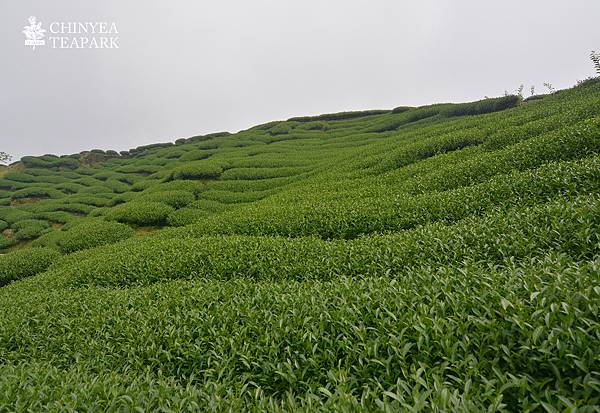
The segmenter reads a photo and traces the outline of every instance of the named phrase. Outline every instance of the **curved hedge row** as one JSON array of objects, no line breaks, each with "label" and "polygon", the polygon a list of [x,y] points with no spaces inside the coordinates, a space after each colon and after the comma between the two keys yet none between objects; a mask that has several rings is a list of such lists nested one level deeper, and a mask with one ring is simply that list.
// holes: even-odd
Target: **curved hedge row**
[{"label": "curved hedge row", "polygon": [[127,225],[115,222],[100,221],[94,221],[82,223],[74,226],[67,231],[63,232],[61,237],[57,241],[57,245],[63,253],[69,253],[108,244],[115,243],[133,236],[135,231]]},{"label": "curved hedge row", "polygon": [[260,168],[257,167],[253,168],[232,168],[222,173],[221,178],[225,180],[249,180],[266,179],[288,177],[300,174],[307,171],[307,168],[290,167],[268,168]]},{"label": "curved hedge row", "polygon": [[15,231],[15,238],[20,241],[24,240],[28,240],[36,238],[40,235],[46,230],[50,227],[49,222],[37,219],[26,219],[18,222],[12,225],[12,227]]},{"label": "curved hedge row", "polygon": [[167,217],[176,209],[163,203],[146,201],[132,201],[114,207],[108,210],[105,215],[106,219],[141,226],[158,226],[167,224]]},{"label": "curved hedge row", "polygon": [[212,277],[217,278],[246,277],[274,279],[288,278],[295,279],[315,278],[328,279],[337,275],[382,275],[392,272],[400,272],[406,267],[438,265],[466,260],[484,261],[490,264],[503,264],[519,258],[533,257],[541,251],[568,254],[578,259],[589,258],[600,252],[600,205],[598,196],[587,196],[573,200],[563,199],[551,203],[528,208],[515,208],[481,217],[474,217],[449,226],[438,223],[422,226],[406,232],[390,235],[366,236],[350,241],[326,241],[315,238],[299,238],[223,236],[192,238],[180,238],[172,234],[127,242],[82,254],[59,270],[77,284],[118,285],[145,284],[172,278]]},{"label": "curved hedge row", "polygon": [[496,98],[490,98],[478,101],[454,105],[443,112],[444,115],[449,117],[471,115],[477,115],[495,112],[504,110],[518,106],[522,99],[520,96],[512,95]]},{"label": "curved hedge row", "polygon": [[0,257],[0,286],[6,285],[12,281],[37,274],[46,270],[60,255],[56,250],[45,248],[31,248],[33,249],[22,250],[9,253]]},{"label": "curved hedge row", "polygon": [[170,176],[170,180],[206,179],[215,179],[219,178],[227,163],[216,162],[206,160],[208,161],[198,161],[190,162],[173,170]]},{"label": "curved hedge row", "polygon": [[194,208],[182,208],[177,210],[170,213],[167,219],[168,224],[171,226],[183,226],[194,223],[204,218],[210,214],[209,212],[200,209]]},{"label": "curved hedge row", "polygon": [[169,190],[167,191],[162,191],[145,193],[139,194],[141,195],[134,200],[139,201],[143,201],[160,202],[171,206],[175,208],[181,208],[187,205],[195,200],[195,197],[193,193],[183,190]]},{"label": "curved hedge row", "polygon": [[9,238],[2,234],[0,234],[0,251],[4,250],[14,245],[15,245],[16,241],[14,238]]},{"label": "curved hedge row", "polygon": [[[383,231],[397,231],[440,220],[455,221],[473,214],[481,214],[492,209],[545,202],[558,196],[578,195],[600,190],[600,158],[595,156],[585,160],[549,164],[534,170],[518,171],[505,175],[500,175],[476,185],[456,188],[441,192],[434,191],[413,196],[400,192],[379,192],[375,198],[352,193],[352,198],[339,198],[337,203],[324,202],[317,199],[299,196],[293,203],[274,195],[258,204],[251,204],[240,209],[225,212],[217,217],[210,217],[185,229],[193,234],[227,234],[299,236],[316,235],[326,238],[353,238],[361,234]],[[451,187],[449,179],[445,181]]]}]

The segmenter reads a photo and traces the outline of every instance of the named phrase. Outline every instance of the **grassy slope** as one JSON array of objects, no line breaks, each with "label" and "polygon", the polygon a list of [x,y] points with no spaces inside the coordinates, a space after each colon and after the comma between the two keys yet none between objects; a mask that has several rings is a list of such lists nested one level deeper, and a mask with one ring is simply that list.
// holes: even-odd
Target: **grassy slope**
[{"label": "grassy slope", "polygon": [[563,410],[600,404],[599,311],[600,83],[592,82],[496,113],[464,116],[465,106],[441,105],[359,117],[304,119],[262,125],[230,136],[200,137],[87,166],[53,167],[54,157],[8,173],[0,181],[0,225],[5,225],[4,247],[18,250],[0,259],[0,308],[9,309],[0,320],[0,410],[165,410],[377,410],[420,409],[476,411]]}]

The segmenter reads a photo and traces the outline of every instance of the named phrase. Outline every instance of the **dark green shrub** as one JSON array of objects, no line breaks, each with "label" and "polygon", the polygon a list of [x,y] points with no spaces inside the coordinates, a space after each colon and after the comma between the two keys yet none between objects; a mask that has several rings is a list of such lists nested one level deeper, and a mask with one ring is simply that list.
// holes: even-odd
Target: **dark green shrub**
[{"label": "dark green shrub", "polygon": [[73,226],[66,231],[61,231],[62,235],[56,242],[57,245],[63,253],[69,253],[108,244],[111,244],[130,237],[134,235],[134,230],[125,224],[100,220],[88,221]]},{"label": "dark green shrub", "polygon": [[109,179],[103,184],[113,192],[118,193],[122,193],[128,191],[130,188],[130,186],[118,180],[114,179]]},{"label": "dark green shrub", "polygon": [[396,116],[386,117],[369,127],[366,131],[369,132],[374,132],[378,133],[397,130],[401,126],[439,115],[442,110],[448,106],[448,104],[435,104],[412,109],[395,115]]},{"label": "dark green shrub", "polygon": [[404,106],[400,106],[393,109],[392,109],[391,113],[396,114],[403,113],[408,111],[414,109],[414,107]]},{"label": "dark green shrub", "polygon": [[25,173],[35,176],[62,176],[67,177],[64,175],[68,172],[66,171],[56,171],[47,169],[39,168],[27,168]]},{"label": "dark green shrub", "polygon": [[485,99],[480,101],[454,105],[442,112],[444,116],[452,117],[456,116],[477,115],[495,112],[504,110],[518,106],[521,101],[521,96],[510,95],[502,97]]},{"label": "dark green shrub", "polygon": [[287,134],[293,129],[295,125],[288,122],[283,122],[278,124],[277,124],[272,127],[268,130],[271,135],[278,135]]},{"label": "dark green shrub", "polygon": [[164,191],[147,193],[143,193],[135,200],[145,201],[160,202],[171,206],[175,208],[181,208],[194,201],[195,197],[193,193],[187,191],[181,190],[172,190],[170,191]]},{"label": "dark green shrub", "polygon": [[103,183],[103,181],[94,178],[89,176],[84,176],[74,181],[75,183],[83,185],[87,187],[101,186]]},{"label": "dark green shrub", "polygon": [[41,235],[44,231],[50,227],[48,222],[36,219],[28,219],[17,222],[11,226],[15,231],[15,239],[22,241],[23,240],[28,240],[36,238]]},{"label": "dark green shrub", "polygon": [[182,155],[180,159],[181,161],[185,161],[202,160],[207,158],[211,155],[208,151],[204,150],[195,150],[193,151],[189,151]]},{"label": "dark green shrub", "polygon": [[218,149],[219,147],[219,143],[213,140],[208,140],[210,141],[204,141],[195,145],[197,149],[202,150],[209,151],[213,151]]},{"label": "dark green shrub", "polygon": [[164,143],[158,143],[140,146],[129,150],[129,154],[133,156],[140,156],[148,153],[155,149],[165,148],[175,145],[171,142],[168,142]]},{"label": "dark green shrub", "polygon": [[415,109],[416,110],[407,112],[406,123],[409,123],[418,121],[438,115],[442,111],[443,105],[433,105],[431,106],[427,106]]},{"label": "dark green shrub", "polygon": [[10,172],[4,175],[4,179],[10,180],[12,181],[29,183],[34,182],[35,177],[34,176],[27,173],[21,172]]},{"label": "dark green shrub", "polygon": [[33,180],[35,182],[41,183],[44,184],[61,184],[66,182],[66,178],[65,178],[61,176],[49,175],[46,175],[42,176],[35,176]]},{"label": "dark green shrub", "polygon": [[280,168],[235,168],[229,169],[222,174],[221,178],[225,180],[243,180],[266,179],[284,177],[294,176],[306,171],[306,168],[288,167],[282,167]]},{"label": "dark green shrub", "polygon": [[37,198],[48,198],[55,199],[59,198],[64,197],[63,193],[55,189],[50,188],[32,187],[28,187],[16,191],[11,194],[12,199]]},{"label": "dark green shrub", "polygon": [[113,206],[125,203],[133,200],[137,198],[138,198],[138,194],[134,192],[125,192],[127,193],[120,194],[114,197],[108,202],[108,206]]},{"label": "dark green shrub", "polygon": [[0,189],[5,190],[14,190],[23,188],[27,187],[27,183],[20,182],[8,180],[1,178],[0,179]]},{"label": "dark green shrub", "polygon": [[113,207],[106,212],[105,217],[110,220],[141,226],[158,226],[167,224],[167,216],[175,210],[173,207],[160,202],[140,201],[133,201]]},{"label": "dark green shrub", "polygon": [[101,185],[93,185],[80,190],[78,193],[81,194],[111,194],[115,193],[107,186]]},{"label": "dark green shrub", "polygon": [[111,209],[107,207],[99,207],[90,212],[87,216],[88,217],[99,217],[104,216],[107,211]]},{"label": "dark green shrub", "polygon": [[15,251],[0,257],[0,286],[6,285],[12,281],[35,275],[46,270],[60,255],[56,250],[45,248],[31,248],[25,250]]},{"label": "dark green shrub", "polygon": [[13,238],[9,238],[2,234],[0,234],[0,251],[2,251],[16,244],[16,240]]},{"label": "dark green shrub", "polygon": [[327,121],[344,120],[383,114],[390,113],[390,110],[369,110],[365,111],[361,111],[341,112],[337,113],[325,114],[314,116],[296,117],[288,119],[288,121],[307,122],[316,121],[320,121],[322,120]]},{"label": "dark green shrub", "polygon": [[134,164],[130,165],[125,165],[120,167],[116,169],[117,172],[128,173],[133,173],[143,175],[148,175],[159,171],[162,169],[158,166],[154,165],[139,165]]},{"label": "dark green shrub", "polygon": [[528,97],[523,100],[524,102],[535,101],[541,100],[547,95],[541,94],[543,95],[533,95]]},{"label": "dark green shrub", "polygon": [[186,138],[186,143],[192,143],[201,142],[213,139],[213,138],[217,138],[229,136],[232,134],[228,132],[217,132],[215,133],[214,133],[203,135],[194,136],[187,139]]},{"label": "dark green shrub", "polygon": [[5,220],[10,226],[17,222],[28,219],[32,219],[34,214],[30,212],[21,210],[14,208],[8,208],[0,210],[0,219]]},{"label": "dark green shrub", "polygon": [[21,161],[25,167],[30,168],[49,168],[53,166],[53,163],[45,160],[39,157],[29,156],[25,156],[21,158]]},{"label": "dark green shrub", "polygon": [[184,226],[198,221],[204,218],[210,214],[208,212],[200,209],[190,208],[181,208],[169,214],[167,221],[169,225],[174,226]]},{"label": "dark green shrub", "polygon": [[328,123],[324,121],[317,121],[313,122],[308,122],[302,123],[297,126],[296,125],[296,129],[301,130],[318,131],[316,130],[323,131],[327,131],[329,127]]},{"label": "dark green shrub", "polygon": [[77,214],[85,215],[93,211],[95,207],[89,205],[78,203],[67,203],[65,204],[57,204],[52,207],[51,211],[46,211],[49,212],[58,211],[62,211],[69,212]]},{"label": "dark green shrub", "polygon": [[86,188],[86,186],[80,184],[68,182],[56,185],[56,189],[68,194],[73,194],[78,192]]},{"label": "dark green shrub", "polygon": [[8,228],[9,227],[8,223],[2,220],[0,220],[0,232],[1,232]]},{"label": "dark green shrub", "polygon": [[93,174],[93,178],[103,181],[105,181],[110,178],[114,178],[113,179],[117,178],[121,175],[112,171],[100,171],[100,172]]},{"label": "dark green shrub", "polygon": [[212,200],[217,201],[224,204],[230,204],[245,203],[257,201],[272,195],[273,192],[269,190],[261,191],[255,191],[233,192],[218,190],[208,190],[201,195],[208,200]]},{"label": "dark green shrub", "polygon": [[80,163],[78,159],[70,158],[71,157],[66,157],[64,158],[60,158],[60,160],[56,162],[56,166],[60,167],[58,168],[77,169],[80,165]]},{"label": "dark green shrub", "polygon": [[180,190],[190,192],[197,196],[202,190],[206,189],[206,185],[202,182],[197,180],[177,180],[166,182],[156,183],[148,188],[143,192],[144,194],[156,192],[160,192],[176,190]]},{"label": "dark green shrub", "polygon": [[69,222],[75,218],[72,214],[64,211],[52,211],[48,212],[35,213],[35,219],[40,219],[55,223],[64,224]]},{"label": "dark green shrub", "polygon": [[72,195],[68,197],[61,200],[63,203],[68,204],[73,203],[77,203],[99,207],[109,205],[110,199],[106,197],[97,195],[96,196],[92,195],[81,195]]},{"label": "dark green shrub", "polygon": [[15,223],[10,227],[13,229],[18,230],[31,226],[37,226],[42,227],[45,229],[49,227],[50,225],[45,221],[37,219],[26,219]]},{"label": "dark green shrub", "polygon": [[21,158],[21,162],[28,168],[61,168],[74,169],[78,168],[80,164],[78,160],[70,157],[65,157],[59,158],[53,155],[45,155],[40,157],[26,156]]},{"label": "dark green shrub", "polygon": [[196,162],[191,162],[175,169],[171,174],[171,179],[174,180],[199,179],[217,179],[223,171],[224,167],[223,163],[219,163],[208,161],[194,161]]},{"label": "dark green shrub", "polygon": [[181,157],[185,154],[187,153],[187,151],[180,149],[176,150],[172,150],[167,152],[163,154],[164,158],[169,159],[177,159]]},{"label": "dark green shrub", "polygon": [[205,199],[201,199],[191,203],[186,207],[190,208],[201,209],[210,213],[216,213],[224,211],[230,208],[229,206],[215,200]]}]

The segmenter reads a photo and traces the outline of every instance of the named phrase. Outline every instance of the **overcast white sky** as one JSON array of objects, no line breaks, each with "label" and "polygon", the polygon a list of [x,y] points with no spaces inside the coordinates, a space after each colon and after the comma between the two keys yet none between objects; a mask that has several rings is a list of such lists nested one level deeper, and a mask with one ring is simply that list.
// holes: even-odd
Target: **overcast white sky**
[{"label": "overcast white sky", "polygon": [[[588,55],[591,49],[600,50],[600,0],[507,0],[494,2],[477,0],[426,0],[412,1],[386,0],[166,0],[162,1],[0,0],[0,149],[16,156],[50,153],[65,154],[93,148],[123,150],[140,145],[223,130],[236,131],[263,122],[308,114],[479,99],[516,89],[521,83],[542,90],[542,82],[550,82],[557,88],[565,88],[594,73]],[[52,49],[47,45],[33,49],[24,45],[23,28],[32,14],[46,27],[52,21],[115,21],[118,31],[120,49]]]}]

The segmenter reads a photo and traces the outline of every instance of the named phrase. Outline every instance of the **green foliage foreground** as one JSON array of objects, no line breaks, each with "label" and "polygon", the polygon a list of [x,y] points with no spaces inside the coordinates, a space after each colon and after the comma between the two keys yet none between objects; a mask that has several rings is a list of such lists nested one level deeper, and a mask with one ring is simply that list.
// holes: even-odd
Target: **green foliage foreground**
[{"label": "green foliage foreground", "polygon": [[599,412],[600,388],[600,81],[592,80],[528,104],[513,96],[470,103],[311,116],[262,125],[234,134],[213,134],[133,149],[90,168],[79,166],[73,157],[26,157],[24,170],[7,173],[0,183],[0,248],[10,252],[0,259],[0,412],[75,411],[158,412],[197,411],[320,411]]}]

